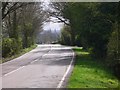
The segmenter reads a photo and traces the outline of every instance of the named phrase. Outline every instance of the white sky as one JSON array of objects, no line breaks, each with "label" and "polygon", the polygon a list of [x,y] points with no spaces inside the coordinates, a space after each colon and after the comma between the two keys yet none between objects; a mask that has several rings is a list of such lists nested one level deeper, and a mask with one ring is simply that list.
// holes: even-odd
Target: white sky
[{"label": "white sky", "polygon": [[[44,23],[43,28],[45,30],[50,30],[54,31],[55,30],[59,30],[57,31],[61,30],[64,24],[62,23],[53,23],[56,22],[57,21],[55,17],[51,17],[50,20],[52,20],[52,21]],[[53,20],[54,22],[52,22]]]},{"label": "white sky", "polygon": [[45,23],[43,27],[44,30],[60,30],[63,26],[63,24],[62,23],[58,23],[48,22],[49,23]]},{"label": "white sky", "polygon": [[35,2],[33,1],[40,2],[46,2],[50,1],[55,2],[116,2],[120,1],[120,0],[0,0],[0,1],[4,2],[8,1],[6,2]]},{"label": "white sky", "polygon": [[[63,23],[58,23],[48,22],[43,25],[43,30],[53,30],[51,31],[57,30],[61,30],[62,26],[63,28]],[[44,2],[44,3],[43,6],[44,4],[44,9],[49,9],[50,8],[49,5],[50,0],[40,0]],[[98,1],[113,1],[111,0],[75,0],[76,2],[81,1],[95,1],[93,2]],[[51,20],[55,22],[56,22],[56,19],[53,17],[51,17]],[[52,0],[53,2],[56,1],[60,1],[58,0]],[[67,1],[74,1],[72,0],[65,0]],[[112,0],[115,1],[120,1],[118,0]],[[63,1],[64,1],[64,0],[63,0]]]},{"label": "white sky", "polygon": [[[63,23],[58,23],[56,22],[58,20],[55,17],[50,17],[50,20],[53,20],[49,22],[44,23],[44,25],[43,25],[43,30],[52,30],[53,31],[56,30],[56,31],[60,31],[64,24]],[[50,2],[50,0],[43,0],[44,2],[43,6],[44,6],[43,8],[45,9],[49,9],[50,7],[49,7],[49,2]],[[51,22],[54,21],[54,22]],[[56,22],[56,23],[55,22]]]}]

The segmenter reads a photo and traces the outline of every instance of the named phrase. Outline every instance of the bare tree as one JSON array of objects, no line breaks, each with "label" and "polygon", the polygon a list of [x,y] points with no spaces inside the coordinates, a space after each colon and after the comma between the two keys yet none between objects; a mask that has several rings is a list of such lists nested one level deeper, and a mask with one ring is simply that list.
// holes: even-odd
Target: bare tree
[{"label": "bare tree", "polygon": [[8,14],[13,12],[21,7],[28,5],[27,4],[27,3],[13,2],[2,2],[2,19],[4,19]]},{"label": "bare tree", "polygon": [[[67,2],[51,2],[49,6],[51,7],[47,9],[49,10],[45,10],[49,13],[49,15],[58,19],[56,22],[59,23],[63,22],[64,24],[69,25],[70,25],[68,19],[65,18],[63,14],[64,14],[64,8],[67,6]],[[53,22],[54,22],[54,21],[53,20]]]}]

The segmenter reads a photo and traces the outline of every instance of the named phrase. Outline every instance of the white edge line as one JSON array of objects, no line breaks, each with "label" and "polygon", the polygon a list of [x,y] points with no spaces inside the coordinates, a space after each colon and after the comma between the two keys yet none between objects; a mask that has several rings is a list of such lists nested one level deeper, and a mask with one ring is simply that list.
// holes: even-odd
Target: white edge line
[{"label": "white edge line", "polygon": [[[8,73],[2,76],[6,76],[15,72],[23,68],[24,67],[26,66],[21,66],[23,67],[19,67],[19,68]],[[39,60],[37,59],[31,62],[29,63],[31,64]],[[48,53],[52,50],[52,46],[48,52]],[[44,54],[42,57],[46,55],[48,54]]]},{"label": "white edge line", "polygon": [[62,86],[63,82],[65,79],[65,78],[67,75],[71,67],[74,60],[74,55],[75,57],[74,51],[71,49],[73,53],[72,61],[71,61],[69,66],[68,66],[67,70],[59,83],[57,87],[58,88],[60,88]]},{"label": "white edge line", "polygon": [[6,76],[15,72],[23,68],[24,67],[26,66],[23,66],[19,68],[8,73],[2,76]]},{"label": "white edge line", "polygon": [[29,53],[34,51],[34,49],[35,49],[39,46],[37,44],[37,47],[26,53],[25,52],[22,56],[21,54],[20,56],[8,61],[1,64],[0,65],[4,65],[5,64],[13,61],[13,60],[21,57],[28,54]]}]

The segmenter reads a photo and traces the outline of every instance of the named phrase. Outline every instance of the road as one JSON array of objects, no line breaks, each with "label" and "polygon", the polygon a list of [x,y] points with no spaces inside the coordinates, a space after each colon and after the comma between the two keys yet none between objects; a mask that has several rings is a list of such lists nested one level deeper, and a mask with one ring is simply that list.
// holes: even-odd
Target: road
[{"label": "road", "polygon": [[72,48],[60,45],[56,45],[58,44],[52,45],[52,44],[50,45],[38,45],[38,47],[31,51],[15,59],[2,64],[2,88],[61,88],[65,87],[68,79],[73,67],[74,53],[71,49]]}]

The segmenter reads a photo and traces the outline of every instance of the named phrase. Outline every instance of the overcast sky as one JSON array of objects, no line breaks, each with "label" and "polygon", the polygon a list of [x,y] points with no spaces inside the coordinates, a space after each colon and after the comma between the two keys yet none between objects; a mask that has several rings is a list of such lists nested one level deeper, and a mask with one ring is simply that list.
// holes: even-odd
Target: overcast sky
[{"label": "overcast sky", "polygon": [[[50,20],[52,21],[44,23],[43,28],[43,30],[50,30],[55,31],[53,30],[60,31],[63,26],[63,23],[58,23],[56,21],[58,20],[54,17],[50,17]],[[50,8],[49,5],[48,5],[50,0],[44,0],[44,4],[43,5],[44,7],[42,8],[46,9]],[[56,23],[54,23],[55,21]]]},{"label": "overcast sky", "polygon": [[[60,31],[62,28],[64,24],[62,23],[53,23],[56,22],[56,19],[53,17],[51,17],[51,19],[52,21],[44,23],[43,28],[45,30],[50,30],[54,31],[55,30]],[[52,22],[53,20],[54,22]]]},{"label": "overcast sky", "polygon": [[[55,30],[59,30],[57,31],[61,30],[62,26],[63,28],[63,23],[58,23],[48,22],[43,25],[43,30],[50,30],[54,31]],[[98,1],[96,2],[101,1],[99,2],[103,1],[102,2],[104,1],[109,2],[114,1],[115,2],[120,1],[120,0],[74,0],[77,2],[86,1],[90,2],[88,1],[94,1],[92,2]],[[48,5],[50,0],[41,0],[44,1],[44,9],[50,8],[49,5]],[[51,20],[55,22],[56,22],[56,19],[53,17],[51,17]],[[72,0],[65,0],[67,1],[74,1]],[[60,0],[56,0],[54,1],[58,1]],[[53,1],[55,0],[51,0]],[[63,0],[63,1],[64,1],[64,0]]]}]

